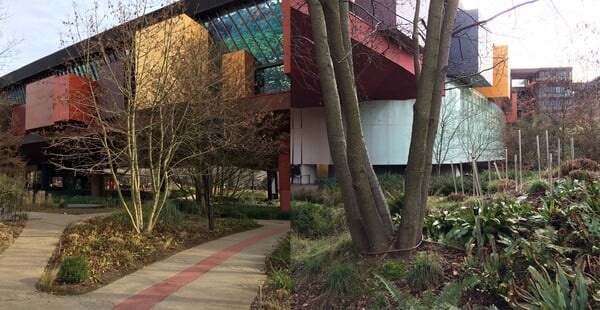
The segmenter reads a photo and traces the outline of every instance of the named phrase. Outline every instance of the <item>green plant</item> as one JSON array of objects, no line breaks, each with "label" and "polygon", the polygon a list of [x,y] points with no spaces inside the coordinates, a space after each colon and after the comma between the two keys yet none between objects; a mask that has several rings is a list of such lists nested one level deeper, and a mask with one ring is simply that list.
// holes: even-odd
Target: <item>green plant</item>
[{"label": "green plant", "polygon": [[534,180],[530,183],[529,184],[527,188],[527,193],[532,194],[543,194],[547,191],[548,191],[549,186],[547,182],[546,181],[537,179],[538,180]]},{"label": "green plant", "polygon": [[184,219],[182,214],[179,210],[176,204],[170,199],[165,205],[162,210],[159,216],[159,222],[166,225],[171,226],[177,226],[182,224]]},{"label": "green plant", "polygon": [[394,173],[386,172],[386,173],[378,175],[378,179],[381,187],[387,199],[393,199],[399,197],[399,195],[403,194],[404,190],[404,179],[402,175]]},{"label": "green plant", "polygon": [[358,289],[359,277],[358,269],[355,265],[348,263],[340,263],[332,265],[332,266],[325,276],[324,288],[329,296],[341,296],[356,293]]},{"label": "green plant", "polygon": [[398,193],[395,197],[391,198],[388,199],[388,206],[390,210],[390,214],[394,215],[395,214],[401,214],[403,207],[404,201],[404,197],[405,197],[404,193]]},{"label": "green plant", "polygon": [[267,272],[273,270],[282,269],[289,270],[290,268],[291,255],[290,236],[289,232],[284,238],[280,240],[271,254],[266,257],[266,268]]},{"label": "green plant", "polygon": [[373,273],[382,275],[384,277],[391,280],[398,280],[402,278],[406,273],[406,269],[405,265],[401,262],[393,261],[385,261],[384,263],[376,265],[373,271]]},{"label": "green plant", "polygon": [[546,268],[540,266],[541,272],[532,266],[528,267],[529,276],[528,278],[529,286],[527,291],[514,286],[517,295],[524,301],[513,301],[513,306],[532,309],[581,310],[588,309],[588,296],[586,280],[581,271],[577,270],[575,276],[569,276],[557,262],[555,265],[555,276],[553,280]]},{"label": "green plant", "polygon": [[273,285],[275,289],[279,289],[290,290],[293,288],[293,283],[289,270],[279,269],[275,270],[273,270],[270,275],[270,280]]},{"label": "green plant", "polygon": [[83,257],[79,256],[67,256],[61,265],[60,270],[58,274],[58,280],[62,282],[69,283],[80,283],[86,281],[91,275],[91,270],[89,265],[87,261]]},{"label": "green plant", "polygon": [[336,234],[343,230],[345,226],[344,210],[340,208],[326,207],[321,205],[308,203],[294,203],[291,210],[292,228],[295,232],[304,237],[309,238],[316,238]]},{"label": "green plant", "polygon": [[423,290],[440,281],[443,277],[443,271],[438,260],[434,255],[423,252],[418,252],[414,258],[413,266],[408,271],[405,276],[405,278],[412,289],[417,290]]},{"label": "green plant", "polygon": [[461,299],[464,294],[479,284],[479,279],[473,276],[468,277],[460,281],[454,281],[446,284],[440,293],[436,294],[431,291],[424,292],[422,299],[417,299],[405,293],[401,292],[397,286],[394,283],[379,275],[376,275],[389,293],[393,300],[399,305],[398,309],[423,310],[437,309],[435,310],[457,309]]}]

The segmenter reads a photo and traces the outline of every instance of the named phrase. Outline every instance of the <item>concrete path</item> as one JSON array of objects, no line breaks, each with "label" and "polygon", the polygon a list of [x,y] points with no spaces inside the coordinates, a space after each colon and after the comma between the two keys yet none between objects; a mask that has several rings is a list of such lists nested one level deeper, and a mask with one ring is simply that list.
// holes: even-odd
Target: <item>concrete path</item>
[{"label": "concrete path", "polygon": [[57,243],[58,237],[68,222],[82,218],[78,216],[30,213],[27,226],[15,243],[0,256],[0,309],[200,309],[248,309],[257,291],[258,284],[264,279],[264,257],[289,228],[289,221],[258,221],[264,227],[220,238],[179,253],[127,276],[93,292],[79,296],[55,296],[35,291],[34,287]]}]

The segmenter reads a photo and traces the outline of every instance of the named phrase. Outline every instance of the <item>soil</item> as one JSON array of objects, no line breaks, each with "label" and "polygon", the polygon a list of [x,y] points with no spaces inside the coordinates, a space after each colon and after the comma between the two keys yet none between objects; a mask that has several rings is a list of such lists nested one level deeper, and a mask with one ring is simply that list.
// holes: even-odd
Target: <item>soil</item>
[{"label": "soil", "polygon": [[27,220],[20,219],[16,221],[6,222],[0,222],[0,253],[4,252],[16,239],[20,235],[24,228]]},{"label": "soil", "polygon": [[[371,277],[370,269],[378,263],[387,260],[401,260],[405,262],[410,262],[410,258],[418,251],[424,251],[437,256],[443,269],[444,279],[430,289],[440,292],[444,284],[464,277],[467,272],[464,267],[465,254],[463,250],[448,247],[433,243],[425,242],[418,250],[403,254],[389,254],[384,257],[361,258],[362,279],[365,283],[364,287],[372,287],[377,280]],[[290,299],[291,309],[367,309],[371,308],[376,295],[372,289],[368,289],[364,292],[353,297],[345,296],[345,299],[336,299],[325,296],[323,284],[317,276],[306,281],[297,282]],[[473,305],[490,305],[495,304],[499,306],[505,303],[496,297],[490,296],[484,292],[474,291],[466,293],[462,301],[462,305],[468,308]],[[407,293],[415,297],[421,297],[422,292],[412,290],[405,280],[398,280],[393,282],[402,292]],[[390,309],[397,309],[396,305],[388,292],[384,289],[379,291],[386,297]],[[406,269],[410,268],[408,263]]]},{"label": "soil", "polygon": [[193,215],[186,215],[182,222],[175,225],[158,224],[152,234],[143,233],[139,235],[132,230],[127,218],[112,216],[94,218],[70,224],[64,231],[60,239],[59,246],[53,254],[45,270],[58,270],[63,260],[68,256],[80,256],[85,258],[91,269],[92,276],[81,283],[74,284],[62,283],[59,278],[48,287],[38,285],[38,289],[54,294],[65,295],[82,294],[96,289],[114,281],[147,265],[189,248],[226,235],[258,227],[254,221],[229,219],[217,219],[214,231],[208,231],[206,222]]}]

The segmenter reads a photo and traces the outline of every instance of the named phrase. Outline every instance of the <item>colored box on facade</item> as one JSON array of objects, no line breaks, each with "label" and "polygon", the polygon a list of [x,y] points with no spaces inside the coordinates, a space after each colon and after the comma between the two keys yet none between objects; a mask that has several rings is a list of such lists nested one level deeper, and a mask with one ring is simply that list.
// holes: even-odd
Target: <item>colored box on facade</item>
[{"label": "colored box on facade", "polygon": [[20,136],[25,134],[25,125],[26,109],[25,105],[20,105],[12,107],[12,111],[11,128],[11,133],[16,136]]},{"label": "colored box on facade", "polygon": [[510,72],[508,62],[508,45],[493,46],[493,81],[492,86],[486,87],[474,88],[487,98],[510,98]]},{"label": "colored box on facade", "polygon": [[36,82],[26,85],[25,126],[25,130],[40,128],[53,125],[58,122],[67,122],[71,121],[84,122],[89,122],[90,118],[90,104],[93,94],[92,90],[93,84],[88,79],[71,74],[67,74],[62,76],[52,76]]},{"label": "colored box on facade", "polygon": [[248,97],[254,95],[254,66],[255,60],[251,53],[245,50],[241,50],[224,54],[222,57],[223,91],[225,92],[222,97],[230,99],[236,99]]},{"label": "colored box on facade", "polygon": [[187,15],[183,14],[159,22],[136,32],[135,36],[136,78],[136,105],[140,108],[148,108],[165,103],[183,101],[182,94],[193,85],[185,85],[188,80],[185,74],[193,74],[192,67],[200,66],[202,72],[207,72],[207,63],[210,59],[210,38],[208,30]]}]

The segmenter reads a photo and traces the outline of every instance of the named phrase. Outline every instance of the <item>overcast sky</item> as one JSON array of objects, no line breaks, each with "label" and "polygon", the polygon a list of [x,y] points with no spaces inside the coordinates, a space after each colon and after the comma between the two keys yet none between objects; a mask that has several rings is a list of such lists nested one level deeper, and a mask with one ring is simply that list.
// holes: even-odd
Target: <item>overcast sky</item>
[{"label": "overcast sky", "polygon": [[[600,75],[600,53],[600,0],[540,0],[536,3],[525,6],[492,21],[487,28],[491,31],[494,44],[509,44],[510,68],[569,66],[574,67],[574,80],[588,80]],[[2,0],[8,20],[0,25],[1,41],[11,38],[16,38],[21,40],[15,55],[8,60],[8,64],[0,70],[0,76],[12,71],[62,48],[60,34],[67,31],[62,22],[72,20],[73,14],[73,0]],[[480,7],[480,18],[486,18],[524,0],[463,0],[462,5],[466,8]],[[90,4],[91,0],[78,0],[77,4],[84,7]]]}]

